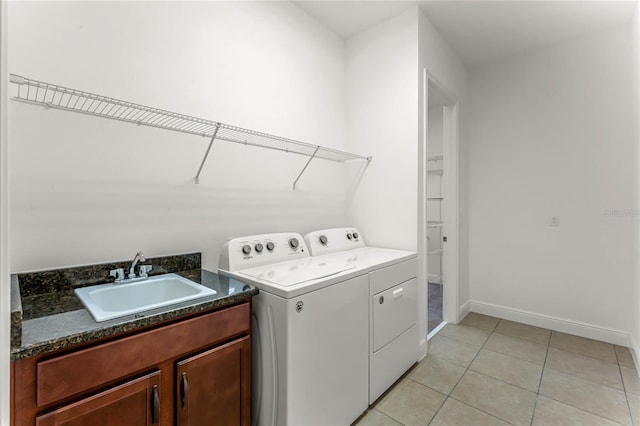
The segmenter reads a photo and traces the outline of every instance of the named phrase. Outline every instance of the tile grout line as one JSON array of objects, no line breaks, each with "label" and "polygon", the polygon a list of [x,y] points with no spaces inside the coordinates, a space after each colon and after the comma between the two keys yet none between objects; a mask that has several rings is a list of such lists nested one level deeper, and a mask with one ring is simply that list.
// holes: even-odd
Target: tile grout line
[{"label": "tile grout line", "polygon": [[[450,398],[459,403],[510,424],[511,423],[501,418],[463,401],[461,401],[451,395],[466,373],[470,370],[487,377],[522,389],[534,393],[536,397],[534,403],[530,425],[532,425],[535,417],[535,412],[539,397],[542,396],[558,403],[592,415],[605,420],[617,423],[617,421],[593,412],[579,408],[565,402],[540,394],[543,377],[546,369],[554,370],[546,366],[548,359],[549,352],[552,347],[550,344],[554,331],[549,329],[550,333],[547,342],[545,357],[543,362],[537,391],[534,392],[530,390],[483,373],[471,369],[472,364],[483,349],[491,336],[496,333],[500,335],[503,334],[496,332],[498,325],[504,320],[500,319],[492,329],[489,335],[476,354],[466,367],[461,377],[455,384],[445,400]],[[623,390],[629,411],[631,423],[633,425],[640,426],[640,424],[634,422],[631,412],[631,407],[629,399],[629,394],[626,390],[626,386],[622,374],[618,354],[615,350],[614,344],[614,351],[616,358],[616,363],[611,363],[598,358],[568,351],[558,348],[553,348],[574,355],[583,356],[589,359],[613,365],[617,365],[623,386]],[[595,384],[611,388],[612,390],[620,392],[622,390],[601,383],[586,379],[582,379]],[[440,406],[429,423],[430,425],[444,404],[443,402]],[[460,324],[466,326],[489,331],[488,329],[465,324]],[[451,339],[459,342],[468,344],[467,342],[449,337]],[[563,372],[557,371],[560,374],[574,376]],[[503,335],[503,336],[514,338],[514,336]],[[518,339],[534,343],[526,339]],[[515,358],[528,363],[528,361],[520,359]],[[502,354],[506,356],[511,355]]]},{"label": "tile grout line", "polygon": [[[538,389],[539,390],[535,392],[517,385],[492,376],[475,370],[470,370],[476,373],[481,375],[492,379],[518,388],[536,394],[536,398],[533,409],[531,424],[533,423],[533,418],[535,413],[535,409],[537,405],[538,397],[543,396],[548,399],[575,409],[592,415],[601,418],[605,420],[610,421],[617,423],[617,421],[586,409],[578,407],[563,401],[558,400],[554,398],[544,395],[540,395],[539,391],[541,386],[542,378],[545,368],[548,368],[552,371],[556,372],[560,374],[565,375],[572,377],[577,377],[570,374],[563,372],[555,370],[549,367],[546,367],[546,363],[549,351],[552,347],[547,345],[547,351],[545,355],[545,359],[542,365],[541,376],[539,382]],[[609,387],[613,391],[626,393],[625,394],[626,397],[627,393],[618,389],[596,382],[586,379],[581,379],[597,385]],[[450,397],[455,400],[483,412],[485,412],[477,407],[475,407],[470,405],[453,397]],[[494,415],[486,413],[501,420],[506,421]],[[521,361],[528,362],[521,359],[515,358]],[[501,354],[506,356],[511,357],[511,355]],[[506,337],[517,338],[512,336],[508,336]],[[551,334],[550,333],[549,342],[551,338]],[[491,352],[493,352],[488,349],[484,349]],[[596,360],[598,359],[592,358],[590,358]],[[524,339],[518,339],[521,340],[526,340]],[[554,348],[560,350],[562,349]],[[530,362],[528,363],[535,364]],[[548,330],[552,332],[552,330]],[[497,333],[501,335],[503,334]],[[541,344],[537,344],[541,346]]]},{"label": "tile grout line", "polygon": [[623,426],[625,426],[615,420],[604,416],[600,414],[592,412],[582,408],[576,407],[575,406],[563,401],[544,395],[539,395],[546,398],[559,404],[564,405],[573,409],[586,413],[590,415],[618,425]]},{"label": "tile grout line", "polygon": [[[448,398],[448,396],[441,392],[423,384],[414,380],[407,375],[399,380],[392,390],[395,390],[400,384],[403,380],[408,380],[418,385],[426,388],[435,392],[445,395],[445,398],[434,413],[432,417],[429,422],[429,425],[438,413]],[[367,411],[375,410],[390,418],[401,425],[406,426],[406,425],[396,418],[391,415],[379,410],[378,411],[375,407]],[[377,407],[377,402],[376,405]]]},{"label": "tile grout line", "polygon": [[417,367],[418,363],[416,363],[411,367],[396,380],[393,385],[384,392],[367,410],[367,413],[374,410],[389,418],[397,423],[402,426],[406,426],[404,423],[392,416],[392,415],[378,409],[377,410],[377,406],[401,384],[405,380],[411,380],[409,376],[412,371]]},{"label": "tile grout line", "polygon": [[558,332],[551,330],[553,334],[554,333],[558,333],[580,338],[599,343],[607,344],[613,346],[614,354],[616,357],[616,362],[611,362],[603,358],[601,358],[581,352],[575,352],[559,346],[550,346],[555,349],[563,351],[571,354],[580,356],[612,365],[619,365],[617,354],[615,350],[615,344],[605,342],[583,337],[575,335],[571,335],[566,333]]},{"label": "tile grout line", "polygon": [[549,343],[548,351],[553,350],[575,357],[582,358],[589,362],[596,362],[610,367],[612,366],[617,367],[620,375],[620,382],[623,386],[622,389],[616,387],[608,383],[598,381],[592,378],[582,377],[575,374],[550,367],[545,367],[557,373],[577,378],[597,385],[609,388],[613,390],[626,393],[624,387],[623,378],[621,370],[622,365],[618,361],[617,353],[614,345],[614,354],[616,357],[616,363],[612,363],[603,359],[590,356],[576,352],[567,350],[563,348],[552,346]]},{"label": "tile grout line", "polygon": [[[553,332],[553,330],[549,330],[550,332],[547,342],[547,348],[545,354],[545,358],[543,362],[538,388],[535,392],[512,383],[510,383],[500,379],[484,373],[471,369],[471,365],[483,349],[487,341],[488,341],[492,334],[496,333],[500,335],[525,341],[543,346],[543,345],[531,341],[526,339],[519,338],[512,336],[504,335],[496,331],[497,327],[501,320],[496,325],[491,333],[476,355],[471,361],[464,371],[463,376],[470,370],[481,375],[506,384],[511,385],[526,391],[534,393],[536,397],[534,404],[530,426],[532,426],[535,415],[535,410],[537,406],[537,402],[540,395],[540,390],[543,376],[546,368],[546,363],[548,358],[548,354],[551,348],[552,348],[550,344]],[[617,422],[614,420],[596,413],[572,405],[547,396],[544,397],[556,402],[584,412],[609,421]],[[499,417],[466,403],[451,396],[452,392],[462,379],[462,376],[456,383],[451,392],[446,396],[477,410],[509,423],[509,422]],[[612,390],[619,392],[624,392],[627,402],[630,411],[630,407],[628,399],[628,395],[626,391],[614,388],[610,386],[587,379],[582,379],[595,384],[608,387]],[[599,361],[614,365],[600,359],[591,357],[586,357],[593,360]],[[550,369],[560,374],[572,376],[572,375],[559,371],[554,370],[550,368]],[[532,364],[536,364],[516,357],[513,358]],[[451,339],[463,343],[467,343],[463,341],[449,337]],[[570,354],[577,355],[573,352],[563,351]],[[640,426],[633,423],[633,418],[631,418],[632,424],[638,426]],[[553,349],[563,350],[555,347]],[[501,354],[507,356],[512,356],[505,354]],[[485,350],[492,352],[488,349]],[[616,354],[616,360],[617,358],[617,352]]]},{"label": "tile grout line", "polygon": [[[437,415],[439,411],[442,407],[448,398],[451,398],[466,405],[500,420],[512,425],[512,423],[502,418],[492,414],[486,412],[476,407],[470,405],[458,400],[454,397],[451,396],[451,395],[455,389],[462,380],[469,370],[471,365],[476,358],[482,350],[497,327],[502,320],[501,318],[496,325],[490,333],[476,354],[466,367],[464,372],[458,380],[451,390],[447,395],[447,397],[441,406],[436,412],[428,424],[430,425]],[[482,374],[481,372],[477,374]],[[475,370],[473,370],[475,374]]]},{"label": "tile grout line", "polygon": [[514,424],[501,418],[496,416],[496,415],[489,413],[477,407],[471,405],[452,396],[450,396],[449,398],[462,404],[466,406],[481,412],[501,421],[506,423],[510,425],[514,425]]},{"label": "tile grout line", "polygon": [[620,365],[617,359],[617,354],[615,351],[615,345],[604,342],[601,342],[613,346],[614,356],[616,356],[616,361],[612,362],[603,358],[594,357],[583,352],[573,351],[567,348],[557,346],[553,346],[549,345],[554,350],[563,352],[567,354],[585,359],[585,360],[599,363],[610,366],[616,366]]},{"label": "tile grout line", "polygon": [[[388,390],[383,393],[375,403],[366,410],[367,413],[371,411],[376,411],[389,418],[402,426],[407,426],[402,422],[398,419],[389,414],[377,409],[378,404],[382,402],[383,399],[400,385],[403,381],[408,380],[416,384],[438,393],[445,395],[445,398],[434,413],[432,417],[428,423],[431,423],[442,407],[448,398],[449,396],[440,391],[418,382],[410,377],[410,373],[416,368],[419,363],[416,363],[399,378]],[[425,358],[430,354],[426,353]]]},{"label": "tile grout line", "polygon": [[[409,380],[416,384],[426,388],[433,391],[441,394],[445,396],[445,398],[441,404],[440,404],[430,420],[429,419],[429,424],[431,423],[438,413],[446,401],[449,397],[449,395],[445,394],[442,392],[438,390],[419,382],[407,375],[406,380]],[[399,422],[398,420],[392,417],[394,420]]]},{"label": "tile grout line", "polygon": [[540,395],[540,391],[543,378],[545,372],[546,364],[549,352],[551,339],[553,334],[553,330],[550,330],[544,362],[543,362],[537,391],[536,392],[536,397],[534,403],[532,415],[530,423],[530,426],[532,426],[535,417],[535,413],[537,406],[538,400]]},{"label": "tile grout line", "polygon": [[[492,353],[514,359],[520,362],[526,363],[536,367],[542,367],[544,370],[544,363],[546,360],[546,353],[545,358],[542,365],[508,354],[493,351],[490,349],[484,347],[485,345],[483,344],[478,353],[471,362],[472,362],[473,362],[481,350],[485,350]],[[470,363],[467,369],[473,371],[473,372],[492,379],[503,383],[508,385],[513,386],[526,391],[537,394],[537,392],[519,385],[517,384],[511,383],[502,379],[498,378],[486,373],[472,369],[471,368],[471,363]],[[492,331],[485,342],[486,343],[493,334],[497,334],[501,336],[515,339],[538,345],[543,346],[542,344],[533,342],[528,340],[512,336],[505,335],[500,333],[496,331]],[[450,338],[448,339],[456,340],[462,343],[467,343],[460,340]],[[460,382],[456,382],[456,386]],[[463,375],[468,371],[466,369],[464,374]],[[454,361],[447,361],[452,363]],[[495,327],[497,329],[497,323]],[[446,335],[442,337],[447,337]],[[540,386],[540,380],[539,383]]]},{"label": "tile grout line", "polygon": [[405,426],[407,426],[406,425],[393,417],[381,411],[376,409],[375,407],[368,411],[376,411],[382,415],[386,417],[387,417],[400,425]]},{"label": "tile grout line", "polygon": [[492,376],[489,374],[478,371],[471,369],[470,369],[472,372],[482,376],[487,377],[493,380],[512,386],[521,390],[529,392],[537,395],[537,391],[533,391],[530,389],[525,388],[519,385],[505,381],[505,380]]},{"label": "tile grout line", "polygon": [[[568,402],[560,400],[550,396],[537,394],[538,396],[542,396],[548,399],[563,405],[565,405],[576,410],[598,417],[613,423],[620,424],[617,420],[610,418],[598,413],[589,410],[585,408],[578,407]],[[559,374],[571,377],[577,377],[566,373],[558,372],[557,370],[549,369]],[[610,388],[613,390],[619,392],[624,392],[617,389]]]},{"label": "tile grout line", "polygon": [[[535,415],[535,408],[537,405],[538,397],[543,396],[548,399],[567,406],[601,418],[619,424],[616,420],[603,416],[602,414],[591,411],[584,408],[578,407],[565,401],[562,401],[552,397],[544,395],[540,395],[540,390],[543,376],[546,368],[559,374],[580,379],[591,383],[597,385],[609,388],[611,390],[618,392],[624,392],[629,410],[630,408],[626,391],[618,389],[587,379],[583,378],[564,372],[556,370],[550,367],[546,367],[546,363],[549,351],[552,347],[549,345],[547,350],[539,387],[536,397],[536,402],[534,406],[534,417]],[[594,360],[603,361],[596,358],[588,357]],[[555,347],[552,348],[562,351],[562,349]],[[572,352],[564,351],[571,354],[576,354]],[[633,420],[631,417],[632,424],[633,426]],[[616,361],[617,359],[617,352],[616,354]],[[624,389],[624,382],[623,387]],[[532,422],[533,424],[533,417]]]},{"label": "tile grout line", "polygon": [[[435,418],[442,408],[444,404],[447,400],[450,397],[447,395],[439,406],[437,410],[435,411],[428,424],[431,424]],[[425,386],[424,384],[423,386]]]},{"label": "tile grout line", "polygon": [[[428,388],[445,396],[444,400],[435,411],[428,424],[431,424],[440,412],[446,401],[450,398],[461,404],[485,414],[510,424],[510,422],[463,401],[457,399],[451,395],[470,369],[473,372],[536,394],[535,397],[530,426],[533,424],[538,400],[540,396],[544,396],[553,401],[609,421],[617,422],[617,421],[593,412],[579,408],[565,402],[551,398],[540,393],[542,382],[546,369],[555,370],[546,366],[551,346],[550,344],[554,331],[550,330],[549,336],[547,340],[547,345],[537,390],[536,393],[530,390],[483,373],[471,369],[471,366],[482,350],[484,350],[487,342],[493,334],[503,335],[495,330],[504,319],[500,319],[493,327],[491,331],[486,328],[461,323],[460,325],[480,330],[489,331],[489,334],[474,356],[464,370],[460,378],[456,382],[447,394],[415,380],[408,375],[413,368],[406,372],[402,379],[407,379],[414,383]],[[632,425],[640,426],[634,420],[631,409],[631,404],[629,398],[629,393],[622,374],[620,361],[618,353],[613,344],[617,364],[609,363],[601,359],[576,353],[558,348],[553,348],[574,355],[581,355],[590,359],[610,364],[617,365],[621,380],[629,414],[629,418]],[[364,412],[376,411],[382,415],[404,426],[404,424],[388,414],[377,409],[376,405],[368,409]],[[620,390],[592,380],[582,379],[601,386],[609,387],[613,390],[620,391]],[[452,337],[447,338],[469,345],[466,341],[456,339]],[[514,357],[515,359],[535,365],[534,363]],[[565,375],[574,376],[558,370],[557,373]],[[514,336],[505,335],[503,336],[514,338]],[[534,343],[526,339],[518,339]],[[511,355],[501,354],[507,356]]]},{"label": "tile grout line", "polygon": [[[496,325],[487,337],[487,338],[472,360],[470,361],[469,365],[465,367],[465,371],[463,373],[460,378],[446,395],[445,399],[428,423],[429,426],[433,421],[448,398],[450,398],[451,394],[458,384],[462,379],[467,372],[471,364],[475,359],[484,346],[495,329],[501,320],[496,323]],[[443,337],[447,337],[444,334]],[[453,399],[457,401],[454,397]],[[452,339],[455,340],[457,339]],[[425,386],[427,385],[422,385]],[[492,416],[495,417],[497,416]]]},{"label": "tile grout line", "polygon": [[462,379],[469,370],[471,365],[475,360],[484,347],[491,336],[495,331],[495,329],[502,320],[502,318],[496,325],[489,335],[488,335],[486,339],[473,358],[465,368],[465,370],[458,381],[455,384],[447,395],[447,397],[450,397],[452,392],[453,392]]},{"label": "tile grout line", "polygon": [[[513,355],[496,351],[489,348],[482,348],[485,350],[494,354],[500,355],[511,358],[523,363],[530,364],[531,366],[540,367],[544,365]],[[511,338],[518,339],[516,338],[509,336],[505,336]],[[538,344],[540,346],[544,346],[539,344]]]},{"label": "tile grout line", "polygon": [[622,389],[614,387],[614,386],[593,380],[594,379],[582,377],[571,373],[550,367],[545,367],[550,369],[549,370],[559,374],[572,377],[587,382],[594,385],[601,386],[613,391],[621,392],[627,394],[624,388],[624,384],[621,375],[621,383],[623,387]]}]

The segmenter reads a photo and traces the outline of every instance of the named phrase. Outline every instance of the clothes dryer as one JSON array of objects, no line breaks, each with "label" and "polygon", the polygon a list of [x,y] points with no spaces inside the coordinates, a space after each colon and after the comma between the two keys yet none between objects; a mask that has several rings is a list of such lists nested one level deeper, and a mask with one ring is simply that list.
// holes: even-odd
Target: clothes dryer
[{"label": "clothes dryer", "polygon": [[368,403],[372,404],[419,359],[419,339],[417,323],[418,314],[417,279],[417,253],[413,252],[367,246],[361,233],[355,228],[335,228],[315,231],[305,235],[305,242],[316,262],[348,265],[353,267],[356,274],[366,274],[368,288],[369,334],[368,352],[369,362]]}]

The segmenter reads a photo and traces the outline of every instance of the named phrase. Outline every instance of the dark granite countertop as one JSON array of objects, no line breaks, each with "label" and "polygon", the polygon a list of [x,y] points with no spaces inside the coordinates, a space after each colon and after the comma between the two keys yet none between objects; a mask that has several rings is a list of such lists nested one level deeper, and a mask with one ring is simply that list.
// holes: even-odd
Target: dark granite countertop
[{"label": "dark granite countertop", "polygon": [[221,276],[203,269],[193,269],[181,271],[170,271],[215,290],[217,294],[198,299],[101,322],[96,322],[73,292],[74,286],[62,285],[55,290],[41,293],[30,292],[28,288],[19,296],[22,289],[15,275],[12,281],[12,340],[11,359],[16,360],[54,351],[129,332],[145,327],[191,314],[229,305],[248,299],[257,294],[258,290],[239,281]]}]

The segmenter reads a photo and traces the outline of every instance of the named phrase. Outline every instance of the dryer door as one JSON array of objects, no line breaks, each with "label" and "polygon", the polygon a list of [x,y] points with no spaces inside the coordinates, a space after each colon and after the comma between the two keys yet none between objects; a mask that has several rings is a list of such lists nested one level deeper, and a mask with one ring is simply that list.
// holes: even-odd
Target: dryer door
[{"label": "dryer door", "polygon": [[417,280],[413,278],[398,285],[374,295],[372,301],[373,322],[372,326],[373,336],[373,352],[376,352],[407,330],[417,322]]}]

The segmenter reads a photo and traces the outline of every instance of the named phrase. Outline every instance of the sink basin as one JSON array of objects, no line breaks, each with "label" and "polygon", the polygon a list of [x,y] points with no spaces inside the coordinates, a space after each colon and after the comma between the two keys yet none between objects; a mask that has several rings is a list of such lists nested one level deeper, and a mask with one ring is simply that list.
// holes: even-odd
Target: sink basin
[{"label": "sink basin", "polygon": [[216,294],[216,291],[175,274],[165,274],[134,282],[119,284],[104,284],[76,289],[75,293],[96,321],[99,322],[165,306]]}]

